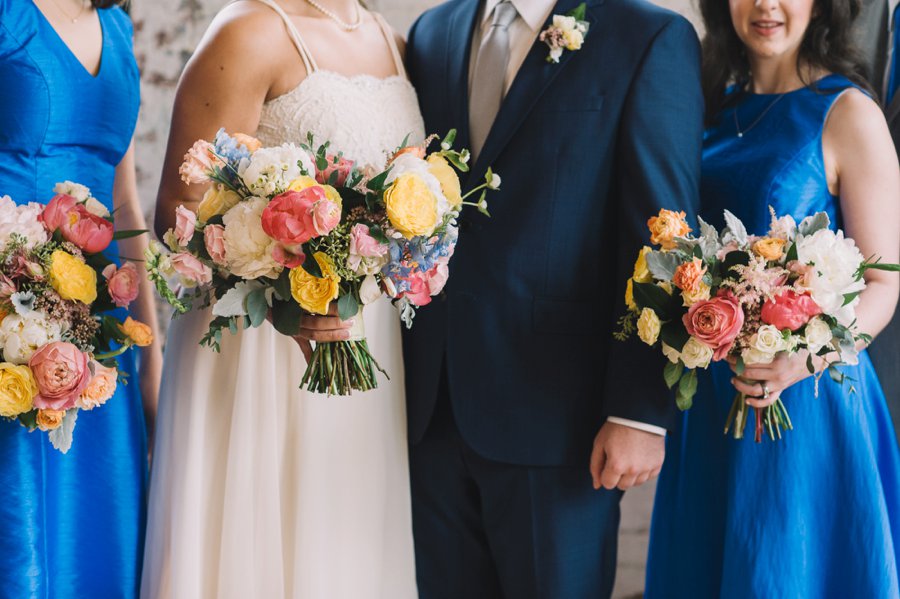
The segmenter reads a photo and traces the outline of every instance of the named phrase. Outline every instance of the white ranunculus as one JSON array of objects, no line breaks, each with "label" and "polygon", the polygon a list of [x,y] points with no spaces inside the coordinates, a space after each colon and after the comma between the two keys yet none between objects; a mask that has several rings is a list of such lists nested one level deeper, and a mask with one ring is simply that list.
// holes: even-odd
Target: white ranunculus
[{"label": "white ranunculus", "polygon": [[760,327],[757,332],[752,336],[750,341],[751,347],[763,354],[775,354],[781,351],[787,350],[788,346],[781,331],[777,327],[767,324]]},{"label": "white ranunculus", "polygon": [[12,234],[17,234],[26,239],[26,246],[30,248],[48,241],[49,237],[47,232],[39,218],[44,206],[36,203],[30,203],[19,206],[8,196],[2,196],[0,200],[0,250],[6,247]]},{"label": "white ranunculus", "polygon": [[805,340],[807,347],[811,353],[815,354],[824,347],[832,342],[833,335],[831,328],[824,319],[818,317],[814,317],[806,324],[805,333]]},{"label": "white ranunculus", "polygon": [[225,251],[227,258],[227,268],[233,274],[245,279],[256,279],[261,277],[276,278],[283,268],[271,257],[276,242],[262,231],[261,215],[268,202],[265,198],[255,197],[234,205],[223,217]]},{"label": "white ranunculus", "polygon": [[750,347],[743,350],[741,355],[745,365],[770,364],[775,358],[775,353],[770,353],[761,351],[754,347]]},{"label": "white ranunculus", "polygon": [[307,151],[293,144],[285,144],[277,147],[263,148],[253,153],[248,161],[242,162],[238,169],[242,179],[252,193],[259,196],[271,196],[285,191],[290,183],[304,173],[311,177],[315,176],[315,166],[311,157]]},{"label": "white ranunculus", "polygon": [[110,211],[100,201],[93,197],[89,197],[84,204],[88,212],[102,218],[110,218]]},{"label": "white ranunculus", "polygon": [[664,356],[673,364],[677,364],[681,357],[681,353],[677,350],[663,342],[661,345]]},{"label": "white ranunculus", "polygon": [[382,293],[381,289],[374,275],[368,275],[363,280],[360,286],[360,299],[364,306],[373,303],[381,297]]},{"label": "white ranunculus", "polygon": [[685,345],[681,353],[681,359],[687,368],[693,369],[700,368],[707,368],[712,358],[714,353],[713,349],[704,344],[692,336]]},{"label": "white ranunculus", "polygon": [[49,343],[60,340],[62,333],[61,325],[48,320],[42,312],[34,312],[26,317],[15,314],[7,315],[0,323],[0,344],[5,361],[15,364],[26,364],[36,350]]},{"label": "white ranunculus", "polygon": [[577,26],[577,21],[574,17],[570,16],[562,15],[553,15],[553,26],[562,30],[565,31],[575,30]]},{"label": "white ranunculus", "polygon": [[812,266],[814,271],[807,277],[805,284],[815,302],[825,313],[836,317],[841,324],[848,325],[854,320],[855,302],[844,307],[845,295],[861,291],[866,287],[863,279],[856,280],[855,274],[864,258],[852,239],[845,239],[842,231],[835,232],[828,229],[822,229],[812,235],[798,238],[797,243],[798,259],[800,263]]},{"label": "white ranunculus", "polygon": [[419,176],[425,183],[432,193],[437,199],[438,222],[441,222],[444,217],[450,209],[450,204],[443,192],[439,181],[430,171],[430,165],[425,161],[409,153],[398,156],[391,164],[391,169],[386,180],[386,184],[389,184],[404,174],[413,173]]},{"label": "white ranunculus", "polygon": [[63,194],[71,196],[80,202],[88,200],[91,196],[89,188],[83,185],[69,181],[65,181],[56,184],[53,191],[57,194]]}]

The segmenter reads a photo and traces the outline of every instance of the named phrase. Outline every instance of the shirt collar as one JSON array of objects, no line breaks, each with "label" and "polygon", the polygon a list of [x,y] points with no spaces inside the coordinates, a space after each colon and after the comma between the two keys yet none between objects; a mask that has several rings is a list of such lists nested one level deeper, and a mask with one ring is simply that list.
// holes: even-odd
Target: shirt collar
[{"label": "shirt collar", "polygon": [[[538,32],[547,19],[555,4],[555,0],[510,0],[513,5],[517,10],[518,14],[533,32]],[[481,22],[482,30],[486,29],[490,22],[490,16],[493,10],[501,0],[486,0],[483,17]]]}]

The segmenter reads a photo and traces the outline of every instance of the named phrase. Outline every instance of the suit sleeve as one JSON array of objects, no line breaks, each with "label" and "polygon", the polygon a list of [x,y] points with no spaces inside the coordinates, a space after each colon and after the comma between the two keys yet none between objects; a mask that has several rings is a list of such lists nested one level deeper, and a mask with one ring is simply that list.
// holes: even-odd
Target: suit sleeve
[{"label": "suit sleeve", "polygon": [[[694,223],[699,201],[699,183],[704,104],[700,81],[700,51],[698,39],[692,26],[683,17],[675,17],[659,31],[645,54],[628,95],[617,141],[617,238],[613,246],[618,254],[616,261],[617,309],[613,319],[626,312],[623,294],[625,282],[631,277],[638,250],[650,242],[646,222],[662,208],[686,211],[689,223]],[[676,410],[672,394],[665,386],[662,374],[665,359],[659,349],[646,346],[635,337],[625,342],[610,339],[609,361],[604,383],[604,414],[671,429]]]}]

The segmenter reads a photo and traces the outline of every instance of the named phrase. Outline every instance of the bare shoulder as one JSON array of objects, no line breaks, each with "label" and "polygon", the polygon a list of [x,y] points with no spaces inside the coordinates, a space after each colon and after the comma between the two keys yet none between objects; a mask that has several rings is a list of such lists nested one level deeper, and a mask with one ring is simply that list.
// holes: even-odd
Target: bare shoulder
[{"label": "bare shoulder", "polygon": [[825,135],[839,142],[846,147],[846,144],[859,144],[864,145],[872,141],[871,137],[874,133],[880,137],[887,133],[887,125],[883,112],[877,103],[868,95],[856,88],[851,88],[841,94],[834,103],[828,116],[825,126]]},{"label": "bare shoulder", "polygon": [[284,24],[280,16],[268,6],[254,0],[241,0],[227,5],[216,15],[206,32],[198,48],[198,54],[212,54],[230,62],[253,63],[259,68],[278,60],[284,56],[284,43],[291,43],[285,32]]}]

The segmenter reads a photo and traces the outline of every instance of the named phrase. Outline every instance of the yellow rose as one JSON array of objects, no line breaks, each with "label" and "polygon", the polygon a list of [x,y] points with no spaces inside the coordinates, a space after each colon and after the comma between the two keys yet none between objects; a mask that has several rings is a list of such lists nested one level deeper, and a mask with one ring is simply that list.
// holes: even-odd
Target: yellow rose
[{"label": "yellow rose", "polygon": [[15,417],[33,409],[32,401],[38,390],[36,381],[30,369],[24,365],[17,365],[5,362],[0,364],[0,416],[7,417]]},{"label": "yellow rose", "polygon": [[60,427],[63,421],[66,412],[63,410],[58,410],[47,409],[43,410],[39,410],[37,414],[36,421],[38,428],[43,431],[51,431]]},{"label": "yellow rose", "polygon": [[315,186],[319,186],[319,184],[314,178],[307,176],[301,176],[293,180],[292,180],[288,186],[288,190],[295,191],[301,191],[304,189]]},{"label": "yellow rose", "polygon": [[675,238],[684,236],[691,232],[691,228],[687,225],[685,212],[675,212],[670,210],[662,209],[658,215],[650,218],[647,224],[651,234],[651,243],[660,245],[665,249],[672,249],[676,247]]},{"label": "yellow rose", "polygon": [[152,331],[148,325],[135,320],[129,316],[124,323],[119,324],[119,329],[136,345],[140,347],[145,347],[150,345],[153,341]]},{"label": "yellow rose", "polygon": [[665,291],[670,297],[673,293],[673,285],[668,281],[661,281],[656,283],[657,286]]},{"label": "yellow rose", "polygon": [[318,252],[313,255],[323,274],[322,278],[315,277],[308,273],[302,266],[290,270],[289,275],[292,296],[303,309],[311,313],[326,315],[330,306],[330,302],[338,297],[340,288],[339,286],[341,279],[334,271],[330,258],[322,252]]},{"label": "yellow rose", "polygon": [[784,254],[784,247],[787,243],[786,240],[777,238],[762,238],[753,244],[752,249],[754,253],[768,261],[778,261]]},{"label": "yellow rose", "polygon": [[384,200],[388,217],[392,225],[403,235],[408,239],[418,236],[430,235],[438,223],[437,199],[422,178],[413,173],[407,173],[399,176],[387,190],[384,195]]},{"label": "yellow rose", "polygon": [[630,278],[627,282],[625,297],[625,302],[628,309],[634,312],[638,312],[638,307],[634,300],[634,280]]},{"label": "yellow rose", "polygon": [[327,198],[332,202],[338,206],[338,208],[342,208],[342,199],[340,195],[337,190],[333,187],[329,185],[323,185],[321,186],[324,190]]},{"label": "yellow rose", "polygon": [[240,201],[240,197],[236,192],[226,189],[220,185],[215,185],[206,191],[198,207],[198,217],[201,222],[208,222],[212,217],[225,214],[230,209]]},{"label": "yellow rose", "polygon": [[457,174],[444,157],[437,153],[433,153],[428,157],[429,171],[439,182],[443,193],[452,208],[458,207],[462,202],[461,186]]},{"label": "yellow rose", "polygon": [[696,289],[682,291],[683,305],[688,308],[699,301],[704,301],[709,299],[711,294],[711,289],[706,283],[701,281]]},{"label": "yellow rose", "polygon": [[637,322],[638,335],[642,341],[648,345],[653,345],[657,341],[661,328],[661,322],[654,310],[650,308],[643,308]]},{"label": "yellow rose", "polygon": [[634,265],[633,279],[637,282],[644,283],[648,283],[652,281],[652,276],[648,268],[646,257],[652,250],[649,246],[644,246],[641,250],[637,259]]},{"label": "yellow rose", "polygon": [[97,299],[97,280],[96,271],[74,256],[62,250],[56,250],[51,254],[50,279],[50,284],[63,299],[80,301],[85,304],[90,304]]}]

